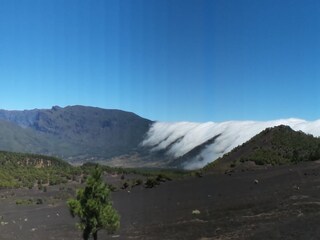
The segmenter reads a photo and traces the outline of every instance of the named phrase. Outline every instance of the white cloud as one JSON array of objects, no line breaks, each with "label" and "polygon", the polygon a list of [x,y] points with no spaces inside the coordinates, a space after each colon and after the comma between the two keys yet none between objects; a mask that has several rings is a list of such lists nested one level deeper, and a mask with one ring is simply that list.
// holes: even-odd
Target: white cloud
[{"label": "white cloud", "polygon": [[165,150],[167,154],[173,158],[176,158],[182,156],[190,151],[194,148],[204,143],[214,137],[220,135],[215,141],[214,143],[208,146],[195,158],[190,162],[184,165],[185,168],[190,169],[200,168],[213,161],[219,157],[252,138],[254,136],[268,127],[274,127],[282,124],[290,126],[294,130],[300,130],[306,133],[319,137],[320,135],[320,120],[310,122],[299,119],[284,119],[280,120],[262,122],[250,121],[231,121],[218,123],[212,122],[201,123],[187,122],[178,122],[174,123],[162,122],[157,122],[153,124],[142,144],[144,146],[151,147],[152,151]]}]

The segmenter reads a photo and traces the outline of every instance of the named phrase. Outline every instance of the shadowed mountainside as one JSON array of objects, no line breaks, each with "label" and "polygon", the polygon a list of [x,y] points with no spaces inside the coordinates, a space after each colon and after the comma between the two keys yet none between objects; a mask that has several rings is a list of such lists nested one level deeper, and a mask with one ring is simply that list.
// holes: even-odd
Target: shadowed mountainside
[{"label": "shadowed mountainside", "polygon": [[151,121],[140,117],[133,113],[117,110],[109,110],[91,107],[79,106],[71,106],[63,108],[55,106],[50,109],[38,110],[12,111],[0,110],[0,149],[13,151],[24,152],[38,153],[58,156],[71,161],[75,160],[78,161],[93,159],[105,159],[135,151],[148,129]]}]

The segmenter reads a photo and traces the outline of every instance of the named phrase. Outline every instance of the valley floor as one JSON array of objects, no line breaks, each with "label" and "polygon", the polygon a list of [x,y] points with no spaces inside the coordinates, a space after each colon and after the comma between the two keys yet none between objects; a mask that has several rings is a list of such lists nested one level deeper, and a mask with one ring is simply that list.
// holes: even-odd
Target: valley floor
[{"label": "valley floor", "polygon": [[[253,171],[228,174],[214,174],[167,182],[151,189],[146,189],[141,186],[128,190],[122,190],[112,194],[114,205],[121,215],[121,228],[116,234],[108,236],[103,231],[99,232],[99,239],[160,239],[200,239],[204,240],[217,239],[320,239],[320,163],[312,162],[289,166],[285,166]],[[47,192],[36,190],[0,190],[0,239],[38,240],[51,239],[68,240],[81,239],[81,232],[75,228],[76,220],[71,217],[65,203],[67,198],[73,194],[75,186],[71,184],[65,186],[48,187]],[[32,199],[33,203],[29,204],[19,204],[22,199]],[[37,199],[42,199],[42,203],[38,204]]]}]

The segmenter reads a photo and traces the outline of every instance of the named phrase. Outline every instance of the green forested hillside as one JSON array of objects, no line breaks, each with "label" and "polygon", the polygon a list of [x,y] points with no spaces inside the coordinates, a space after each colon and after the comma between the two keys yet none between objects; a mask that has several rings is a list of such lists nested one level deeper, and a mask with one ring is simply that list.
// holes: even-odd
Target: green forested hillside
[{"label": "green forested hillside", "polygon": [[9,152],[1,151],[0,154],[0,187],[28,187],[30,188],[37,184],[40,187],[44,185],[54,185],[59,183],[66,182],[72,179],[81,172],[79,168],[73,167],[67,163],[62,160],[52,157],[40,155]]},{"label": "green forested hillside", "polygon": [[239,146],[215,161],[205,167],[206,170],[215,169],[225,169],[234,168],[248,162],[254,163],[256,165],[278,165],[295,163],[303,161],[312,161],[320,159],[320,139],[304,133],[300,131],[293,131],[290,127],[281,125],[276,127],[266,129],[245,143]]}]

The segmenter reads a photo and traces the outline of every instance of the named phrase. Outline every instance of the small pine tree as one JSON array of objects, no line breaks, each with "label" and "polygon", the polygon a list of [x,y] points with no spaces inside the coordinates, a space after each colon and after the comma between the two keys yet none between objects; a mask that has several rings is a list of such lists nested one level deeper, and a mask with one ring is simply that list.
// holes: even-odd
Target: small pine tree
[{"label": "small pine tree", "polygon": [[112,233],[118,229],[120,225],[120,218],[117,212],[113,207],[109,197],[110,191],[107,186],[102,179],[102,170],[97,167],[95,169],[86,181],[86,185],[84,189],[79,189],[77,192],[76,199],[71,199],[67,201],[70,211],[70,212],[73,217],[78,216],[80,221],[79,226],[83,231],[83,239],[88,240],[91,234],[95,240],[97,240],[97,234],[99,230],[103,229],[107,230],[108,233]]}]

